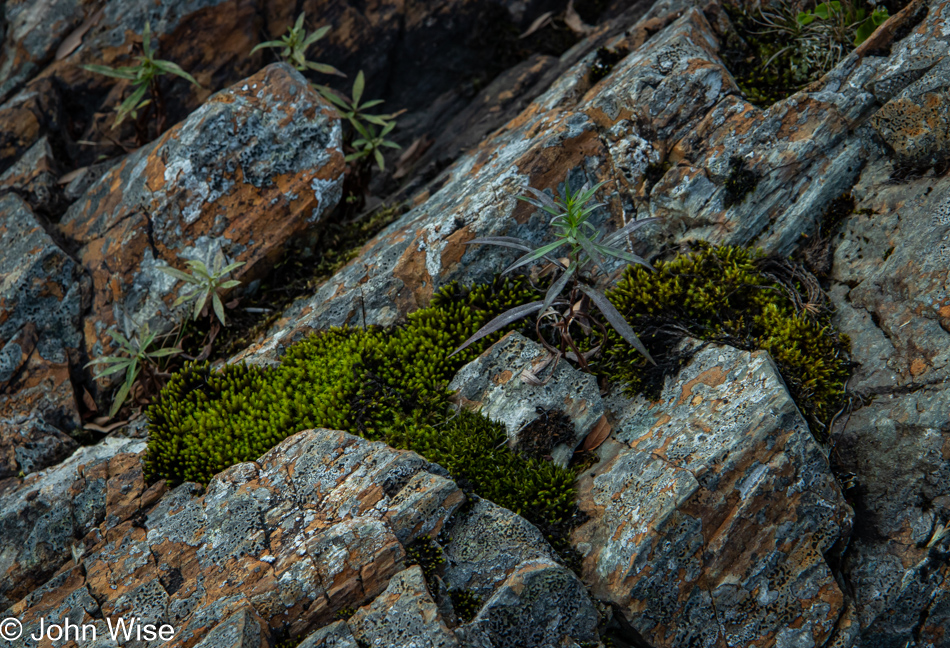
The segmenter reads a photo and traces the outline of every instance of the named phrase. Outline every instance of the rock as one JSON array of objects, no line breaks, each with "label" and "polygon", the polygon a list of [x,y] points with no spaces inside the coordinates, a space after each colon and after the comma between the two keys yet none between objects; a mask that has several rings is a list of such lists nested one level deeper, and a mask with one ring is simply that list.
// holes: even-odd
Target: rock
[{"label": "rock", "polygon": [[20,159],[0,176],[0,193],[12,191],[24,198],[34,211],[47,214],[57,209],[60,203],[57,170],[57,165],[47,138],[44,137],[26,151]]},{"label": "rock", "polygon": [[[405,569],[403,547],[397,538],[416,539],[405,531],[419,523],[391,513],[405,501],[402,491],[417,475],[431,474],[442,478],[442,470],[410,452],[399,451],[340,432],[313,429],[291,436],[255,462],[236,465],[214,477],[202,496],[195,484],[184,484],[169,492],[148,512],[145,521],[126,521],[106,531],[94,545],[87,548],[79,566],[65,571],[45,587],[15,604],[12,609],[28,628],[50,612],[78,614],[78,602],[92,600],[91,611],[107,619],[133,615],[174,626],[178,632],[169,646],[190,646],[206,638],[221,622],[250,604],[265,626],[285,636],[301,637],[331,622],[340,609],[368,604],[385,591],[392,577]],[[422,525],[436,535],[464,498],[437,488],[431,496],[447,502],[434,513],[445,518]],[[252,627],[242,622],[243,633]]]},{"label": "rock", "polygon": [[[541,446],[541,453],[551,455],[555,463],[566,466],[575,450],[603,415],[604,411],[596,378],[574,369],[566,359],[559,362],[551,374],[550,355],[540,344],[528,340],[517,333],[511,332],[458,372],[449,385],[449,390],[458,392],[457,397],[462,404],[496,422],[503,423],[506,427],[511,445],[520,448]],[[566,424],[563,437],[554,440],[549,438],[533,439],[531,424],[539,419],[539,410],[560,412],[571,420]],[[544,384],[536,385],[523,379],[524,372],[528,372],[530,381],[538,378],[545,380]],[[541,433],[546,436],[552,432],[545,428]]]},{"label": "rock", "polygon": [[544,558],[522,563],[486,603],[473,621],[458,628],[457,634],[463,645],[483,647],[519,646],[525,648],[586,645],[601,646],[597,629],[600,616],[588,597],[583,583],[568,568]]},{"label": "rock", "polygon": [[58,247],[23,200],[13,193],[0,197],[0,315],[0,478],[29,473],[55,463],[69,454],[77,446],[68,434],[81,425],[71,379],[70,354],[81,342],[79,324],[85,281],[77,264]]},{"label": "rock", "polygon": [[297,648],[360,648],[345,621],[338,621],[330,625],[320,629],[309,635]]},{"label": "rock", "polygon": [[32,83],[0,105],[0,171],[5,171],[42,138],[48,137],[63,141],[65,128],[65,117],[60,90],[51,79],[41,79]]},{"label": "rock", "polygon": [[146,490],[138,457],[145,447],[144,442],[111,437],[96,445],[80,448],[67,460],[43,472],[31,475],[16,487],[3,493],[0,505],[0,607],[6,608],[41,585],[72,557],[74,549],[80,555],[99,537],[144,507],[150,506],[161,493],[161,486]]},{"label": "rock", "polygon": [[835,459],[841,472],[852,476],[849,494],[859,515],[854,539],[843,568],[853,589],[866,647],[905,641],[909,628],[942,623],[928,620],[931,613],[939,619],[942,612],[924,601],[941,599],[950,568],[928,559],[928,546],[950,514],[950,475],[946,459],[950,433],[945,412],[950,411],[950,302],[945,272],[950,258],[950,184],[946,178],[920,177],[889,183],[892,167],[887,158],[868,166],[854,190],[860,211],[846,220],[834,255],[832,297],[837,309],[836,324],[851,337],[854,360],[858,365],[848,386],[853,397],[834,430]]},{"label": "rock", "polygon": [[444,578],[451,589],[468,591],[483,601],[488,600],[509,576],[522,564],[540,559],[552,561],[557,557],[538,529],[521,517],[480,497],[469,509],[458,514],[447,531],[451,541],[445,545],[444,552],[446,562]]},{"label": "rock", "polygon": [[428,591],[420,566],[413,566],[397,574],[391,579],[385,591],[370,604],[358,610],[347,622],[356,640],[372,648],[388,648],[392,646],[417,646],[421,648],[451,648],[459,645],[453,633],[443,621],[435,603]]},{"label": "rock", "polygon": [[16,364],[10,364],[10,358],[20,357],[21,351],[8,346],[13,338],[30,323],[36,328],[36,349],[40,356],[52,362],[65,362],[67,349],[79,347],[81,339],[79,325],[83,288],[81,268],[58,246],[44,229],[27,204],[17,196],[8,194],[0,197],[0,249],[4,250],[0,258],[0,348],[3,359],[0,363],[0,384],[9,382],[17,368]]},{"label": "rock", "polygon": [[712,645],[754,646],[783,637],[791,644],[825,646],[847,604],[825,557],[843,549],[851,530],[852,512],[845,502],[823,455],[766,351],[742,352],[726,347],[702,347],[675,379],[668,379],[658,402],[617,397],[606,404],[615,423],[613,437],[596,451],[601,461],[579,478],[579,506],[591,519],[575,531],[571,540],[583,556],[582,575],[596,597],[617,606],[625,619],[651,646]]},{"label": "rock", "polygon": [[[0,131],[10,135],[0,141],[0,171],[12,161],[6,156],[4,143],[9,142],[18,149],[14,157],[47,134],[56,146],[68,149],[74,166],[91,165],[102,152],[122,153],[102,135],[110,131],[114,118],[113,110],[129,93],[130,84],[82,69],[83,64],[128,65],[134,63],[146,21],[151,24],[152,40],[160,58],[173,61],[194,76],[204,88],[200,89],[177,77],[165,77],[160,82],[168,116],[167,127],[184,118],[216,89],[229,85],[261,68],[261,54],[250,55],[262,26],[256,1],[248,0],[175,0],[156,5],[145,0],[109,0],[93,6],[71,0],[40,0],[29,4],[27,32],[17,30],[18,41],[10,41],[9,48],[46,53],[33,59],[38,64],[48,59],[68,33],[74,38],[78,29],[87,28],[81,35],[82,46],[38,71],[21,55],[18,64],[20,82],[39,72],[0,108]],[[15,106],[38,94],[44,98],[42,110],[33,110],[35,126],[19,126],[23,111]],[[132,124],[113,134],[131,141]],[[79,146],[76,141],[92,141],[105,144],[107,148]],[[69,113],[69,128],[64,127],[66,121],[55,116]],[[63,92],[49,92],[52,87]]]},{"label": "rock", "polygon": [[252,607],[248,606],[235,613],[217,625],[197,644],[195,648],[270,648],[273,644],[268,639],[269,632],[266,627]]},{"label": "rock", "polygon": [[233,262],[247,263],[230,275],[243,282],[260,275],[297,239],[315,235],[315,227],[340,199],[343,175],[339,121],[304,79],[287,65],[275,64],[229,89],[216,94],[205,105],[153,143],[136,151],[94,183],[65,215],[59,230],[78,247],[77,256],[94,280],[93,315],[86,323],[86,344],[90,356],[99,356],[108,345],[105,331],[125,311],[139,327],[148,320],[153,331],[168,330],[173,319],[170,309],[176,295],[176,280],[157,269],[166,265],[183,268],[186,259],[197,259],[209,264],[220,250]]},{"label": "rock", "polygon": [[[2,39],[4,45],[0,51],[0,103],[4,100],[11,92],[38,72],[41,66],[52,58],[61,40],[82,21],[84,12],[81,0],[40,0],[36,1],[12,0],[5,3],[4,20],[6,29]],[[93,9],[85,9],[91,13]]]}]

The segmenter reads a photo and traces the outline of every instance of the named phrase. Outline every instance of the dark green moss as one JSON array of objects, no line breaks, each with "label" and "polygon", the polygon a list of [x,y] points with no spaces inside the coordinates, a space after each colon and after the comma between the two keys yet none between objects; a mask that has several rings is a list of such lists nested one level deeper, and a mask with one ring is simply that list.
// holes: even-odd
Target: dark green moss
[{"label": "dark green moss", "polygon": [[592,83],[595,83],[609,75],[612,71],[614,66],[622,60],[629,54],[629,50],[623,46],[612,50],[605,47],[600,47],[597,51],[595,60],[590,69],[590,78]]},{"label": "dark green moss", "polygon": [[724,206],[728,208],[742,203],[746,196],[753,191],[757,185],[759,178],[758,174],[746,168],[744,160],[736,156],[732,156],[729,161],[729,172],[724,184],[726,190],[726,194],[724,200]]},{"label": "dark green moss", "polygon": [[440,571],[445,562],[445,559],[441,548],[437,543],[432,540],[430,536],[426,535],[419,538],[406,547],[406,557],[405,562],[407,566],[418,565],[422,570],[427,582]]},{"label": "dark green moss", "polygon": [[714,247],[698,243],[697,250],[668,262],[657,261],[655,274],[639,266],[629,268],[608,296],[638,333],[659,366],[651,367],[643,357],[611,331],[611,343],[594,370],[613,381],[626,385],[627,390],[655,396],[662,386],[663,377],[687,359],[671,354],[670,350],[678,339],[686,335],[750,350],[766,349],[776,362],[796,402],[819,436],[838,408],[844,394],[844,385],[850,373],[847,338],[836,334],[827,316],[816,316],[804,311],[798,313],[785,290],[763,274],[759,267],[765,257],[761,253],[737,247]]},{"label": "dark green moss", "polygon": [[455,613],[461,622],[467,623],[473,620],[481,608],[482,602],[482,598],[468,590],[451,590],[449,593],[453,608]]},{"label": "dark green moss", "polygon": [[573,474],[549,463],[519,456],[507,449],[505,429],[474,413],[449,416],[447,386],[455,372],[501,336],[501,331],[450,359],[448,355],[487,321],[511,307],[539,298],[524,278],[501,280],[470,290],[451,284],[434,296],[431,305],[410,315],[406,326],[362,329],[338,328],[317,334],[290,347],[279,366],[270,368],[234,364],[214,372],[208,364],[190,364],[172,378],[148,411],[151,433],[144,467],[149,480],[164,478],[174,484],[183,481],[207,482],[213,475],[234,464],[255,459],[288,436],[300,430],[321,427],[344,430],[400,448],[411,449],[448,469],[461,486],[542,524],[557,524],[569,514],[574,498]]}]

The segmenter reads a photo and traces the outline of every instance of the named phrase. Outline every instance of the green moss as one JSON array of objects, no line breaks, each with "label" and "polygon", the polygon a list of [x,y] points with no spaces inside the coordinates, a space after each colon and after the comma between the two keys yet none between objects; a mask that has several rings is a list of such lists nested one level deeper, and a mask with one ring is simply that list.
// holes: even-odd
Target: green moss
[{"label": "green moss", "polygon": [[171,379],[149,410],[150,436],[145,468],[148,480],[205,482],[232,464],[255,459],[288,436],[300,430],[321,427],[344,430],[400,448],[410,449],[445,467],[461,485],[540,524],[556,524],[566,516],[574,500],[573,474],[543,461],[524,458],[507,449],[505,429],[474,413],[449,416],[447,386],[456,371],[514,326],[494,335],[451,358],[446,356],[486,322],[512,306],[539,298],[524,278],[500,280],[469,290],[452,283],[434,296],[431,305],[410,315],[406,326],[367,329],[335,328],[292,345],[277,368],[232,365],[215,372],[207,363],[188,365]]},{"label": "green moss", "polygon": [[406,547],[406,558],[405,563],[407,566],[414,565],[420,566],[427,581],[438,573],[445,561],[444,555],[440,546],[432,540],[430,536],[426,535],[419,538]]},{"label": "green moss", "polygon": [[590,72],[591,83],[595,83],[609,75],[612,71],[615,65],[625,58],[629,54],[629,50],[624,47],[619,47],[614,50],[602,47],[597,50],[595,62],[591,65]]},{"label": "green moss", "polygon": [[473,620],[481,608],[482,602],[482,598],[468,590],[452,590],[449,593],[453,609],[460,621],[467,623]]},{"label": "green moss", "polygon": [[629,268],[608,296],[633,326],[659,364],[657,368],[650,367],[641,355],[611,332],[611,342],[596,369],[599,373],[625,385],[629,391],[655,395],[662,386],[662,377],[683,359],[670,356],[669,349],[684,334],[749,350],[766,349],[775,360],[793,396],[814,430],[820,431],[830,421],[843,397],[845,383],[849,375],[847,337],[837,335],[826,317],[814,317],[805,312],[797,313],[787,293],[760,271],[758,264],[764,257],[761,253],[737,247],[713,247],[700,243],[697,250],[668,262],[657,261],[655,274],[639,266]]}]

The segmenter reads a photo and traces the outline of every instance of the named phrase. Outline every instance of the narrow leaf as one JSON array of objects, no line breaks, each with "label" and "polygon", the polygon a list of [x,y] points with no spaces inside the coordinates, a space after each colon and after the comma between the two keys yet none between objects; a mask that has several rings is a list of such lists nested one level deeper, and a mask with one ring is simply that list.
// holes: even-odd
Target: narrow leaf
[{"label": "narrow leaf", "polygon": [[653,364],[656,365],[646,348],[639,339],[629,324],[604,294],[593,288],[579,283],[580,289],[589,297],[594,304],[603,314],[612,327],[630,344]]},{"label": "narrow leaf", "polygon": [[517,260],[501,273],[505,274],[534,261],[554,251],[564,245],[564,241],[557,241],[532,251]]},{"label": "narrow leaf", "polygon": [[633,220],[614,232],[605,237],[603,243],[608,245],[620,240],[633,232],[646,225],[659,222],[663,219],[660,218],[648,218],[640,220]]},{"label": "narrow leaf", "polygon": [[352,92],[353,101],[354,105],[358,104],[362,96],[365,84],[365,79],[363,71],[360,70],[354,82]]},{"label": "narrow leaf", "polygon": [[176,75],[185,79],[196,86],[201,87],[199,83],[188,73],[184,71],[181,67],[174,63],[169,61],[159,60],[154,61],[155,66],[164,72]]},{"label": "narrow leaf", "polygon": [[559,278],[550,286],[546,294],[541,310],[542,313],[546,312],[560,293],[563,291],[567,283],[573,275],[576,266],[572,266],[568,271],[563,272]]},{"label": "narrow leaf", "polygon": [[451,357],[463,350],[475,342],[491,334],[500,330],[509,324],[540,310],[543,304],[541,301],[534,302],[513,308],[498,316],[487,323],[450,355],[447,357]]},{"label": "narrow leaf", "polygon": [[533,251],[527,241],[515,237],[499,236],[489,236],[476,238],[466,242],[467,245],[476,244],[482,244],[495,245],[517,249],[524,251]]},{"label": "narrow leaf", "polygon": [[214,293],[212,296],[212,301],[213,309],[216,315],[221,323],[226,326],[226,321],[224,309],[222,302],[218,294]]}]

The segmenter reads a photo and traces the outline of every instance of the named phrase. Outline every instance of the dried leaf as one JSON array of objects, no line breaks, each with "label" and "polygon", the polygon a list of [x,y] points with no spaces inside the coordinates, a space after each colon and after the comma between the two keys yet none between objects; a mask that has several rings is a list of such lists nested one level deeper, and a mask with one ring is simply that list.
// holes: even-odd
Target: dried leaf
[{"label": "dried leaf", "polygon": [[60,177],[56,184],[64,185],[68,184],[81,175],[88,169],[88,166],[83,166]]},{"label": "dried leaf", "polygon": [[610,433],[612,428],[605,415],[602,416],[585,439],[580,449],[582,451],[591,451],[597,448],[606,440]]},{"label": "dried leaf", "polygon": [[107,426],[103,426],[92,423],[88,423],[83,426],[83,429],[107,434],[118,428],[123,427],[129,424],[129,420],[122,420],[124,421],[119,421]]},{"label": "dried leaf", "polygon": [[534,21],[532,23],[526,31],[519,36],[520,39],[526,38],[551,22],[554,11],[549,11],[542,14]]},{"label": "dried leaf", "polygon": [[104,9],[100,9],[89,17],[64,39],[59,46],[55,54],[55,60],[58,61],[65,58],[79,47],[86,32],[98,23],[104,13]]},{"label": "dried leaf", "polygon": [[[569,0],[564,19],[566,24],[571,30],[580,35],[586,35],[592,31],[593,27],[585,24],[573,6],[573,0]],[[587,189],[582,189],[582,191]]]}]

